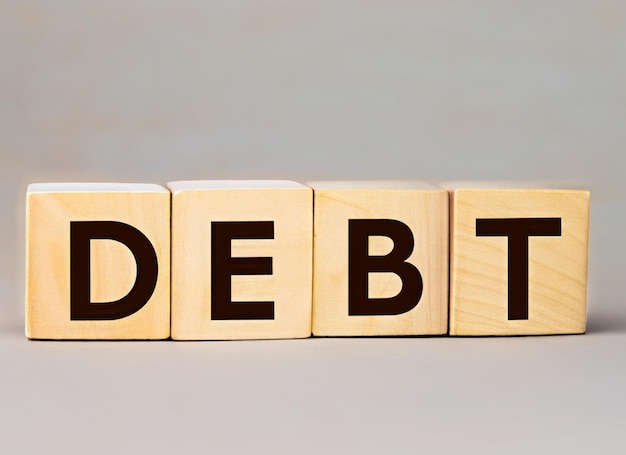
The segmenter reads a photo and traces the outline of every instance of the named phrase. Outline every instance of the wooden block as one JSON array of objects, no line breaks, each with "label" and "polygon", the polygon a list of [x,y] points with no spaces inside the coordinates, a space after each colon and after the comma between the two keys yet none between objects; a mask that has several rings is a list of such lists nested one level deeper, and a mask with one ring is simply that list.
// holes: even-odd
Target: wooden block
[{"label": "wooden block", "polygon": [[180,181],[167,184],[173,193],[172,207],[172,339],[182,340],[302,338],[311,336],[312,224],[312,189],[298,183],[283,181]]},{"label": "wooden block", "polygon": [[320,336],[429,335],[438,335],[447,333],[448,292],[448,196],[446,191],[420,182],[312,182],[315,203],[314,232],[313,334]]},{"label": "wooden block", "polygon": [[441,185],[450,190],[451,206],[451,281],[450,335],[518,335],[584,333],[586,324],[586,303],[589,213],[589,191],[580,190],[546,189],[537,184],[461,182]]},{"label": "wooden block", "polygon": [[164,187],[148,184],[64,183],[30,184],[27,191],[26,254],[26,336],[37,339],[162,339],[169,337],[170,301],[170,193]]}]

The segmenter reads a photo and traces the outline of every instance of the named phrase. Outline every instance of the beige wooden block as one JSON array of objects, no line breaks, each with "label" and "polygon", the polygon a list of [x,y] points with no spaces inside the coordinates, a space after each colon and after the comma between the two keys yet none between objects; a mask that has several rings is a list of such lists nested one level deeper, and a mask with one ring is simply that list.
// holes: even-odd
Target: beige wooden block
[{"label": "beige wooden block", "polygon": [[584,190],[551,189],[536,183],[456,182],[441,185],[450,190],[451,206],[451,276],[450,335],[518,335],[584,333],[586,323],[587,260],[588,256],[589,192]]},{"label": "beige wooden block", "polygon": [[313,334],[319,336],[434,335],[446,334],[448,322],[448,196],[446,191],[421,182],[312,182],[308,184],[314,188],[314,241]]},{"label": "beige wooden block", "polygon": [[311,336],[312,222],[312,189],[298,183],[283,181],[180,181],[167,184],[173,193],[172,204],[172,338],[179,340],[302,338]]},{"label": "beige wooden block", "polygon": [[27,191],[26,252],[26,336],[35,339],[162,339],[169,338],[170,300],[170,193],[164,187],[149,184],[77,183],[30,184]]}]

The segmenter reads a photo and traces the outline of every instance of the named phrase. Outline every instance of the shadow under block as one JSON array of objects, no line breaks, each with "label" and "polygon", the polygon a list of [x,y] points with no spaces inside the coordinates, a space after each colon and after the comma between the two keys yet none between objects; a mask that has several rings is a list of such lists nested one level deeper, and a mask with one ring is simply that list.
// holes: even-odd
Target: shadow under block
[{"label": "shadow under block", "polygon": [[422,182],[313,182],[315,207],[314,230],[313,333],[318,336],[440,335],[448,332],[448,195],[446,191]]},{"label": "shadow under block", "polygon": [[110,184],[51,183],[29,185],[27,192],[26,225],[26,336],[35,339],[162,339],[170,337],[170,192],[161,186],[148,184]]},{"label": "shadow under block", "polygon": [[180,181],[167,184],[172,192],[172,338],[178,340],[306,338],[311,336],[312,228],[312,189],[298,183],[285,181]]},{"label": "shadow under block", "polygon": [[442,185],[450,188],[451,208],[451,262],[450,335],[520,335],[584,333],[586,324],[587,269],[589,225],[589,192],[582,190],[539,189],[512,188],[507,185],[480,188],[480,183]]}]

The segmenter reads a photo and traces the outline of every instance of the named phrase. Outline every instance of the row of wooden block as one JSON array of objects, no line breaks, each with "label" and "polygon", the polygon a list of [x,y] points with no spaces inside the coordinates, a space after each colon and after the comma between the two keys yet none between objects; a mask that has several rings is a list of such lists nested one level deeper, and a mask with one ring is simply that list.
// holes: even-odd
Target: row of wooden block
[{"label": "row of wooden block", "polygon": [[419,182],[313,182],[306,185],[287,181],[184,181],[168,183],[168,188],[150,184],[31,183],[27,193],[26,336],[36,339],[154,339],[199,340],[292,338],[323,336],[441,335],[514,335],[584,333],[586,323],[589,193],[583,190],[547,188],[531,184],[471,183],[432,185]]}]

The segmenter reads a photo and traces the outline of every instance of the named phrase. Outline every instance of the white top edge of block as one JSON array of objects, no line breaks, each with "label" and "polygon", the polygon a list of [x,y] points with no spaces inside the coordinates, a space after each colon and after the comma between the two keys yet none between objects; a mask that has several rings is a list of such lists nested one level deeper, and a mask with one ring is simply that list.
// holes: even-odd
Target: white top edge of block
[{"label": "white top edge of block", "polygon": [[439,185],[448,190],[588,190],[587,186],[583,182],[551,180],[540,181],[512,181],[458,181],[440,182]]},{"label": "white top edge of block", "polygon": [[306,184],[316,190],[373,190],[377,191],[386,190],[427,190],[442,191],[443,189],[429,183],[421,181],[403,180],[362,180],[358,181],[319,181],[307,182]]},{"label": "white top edge of block", "polygon": [[302,184],[293,181],[281,180],[191,180],[189,181],[175,181],[167,183],[167,186],[172,192],[194,190],[225,190],[240,189],[245,190],[274,189],[303,189],[308,187]]},{"label": "white top edge of block", "polygon": [[158,184],[136,183],[101,183],[97,182],[91,183],[66,182],[64,183],[38,183],[28,184],[27,193],[46,193],[69,192],[158,192],[169,192],[166,188]]}]

